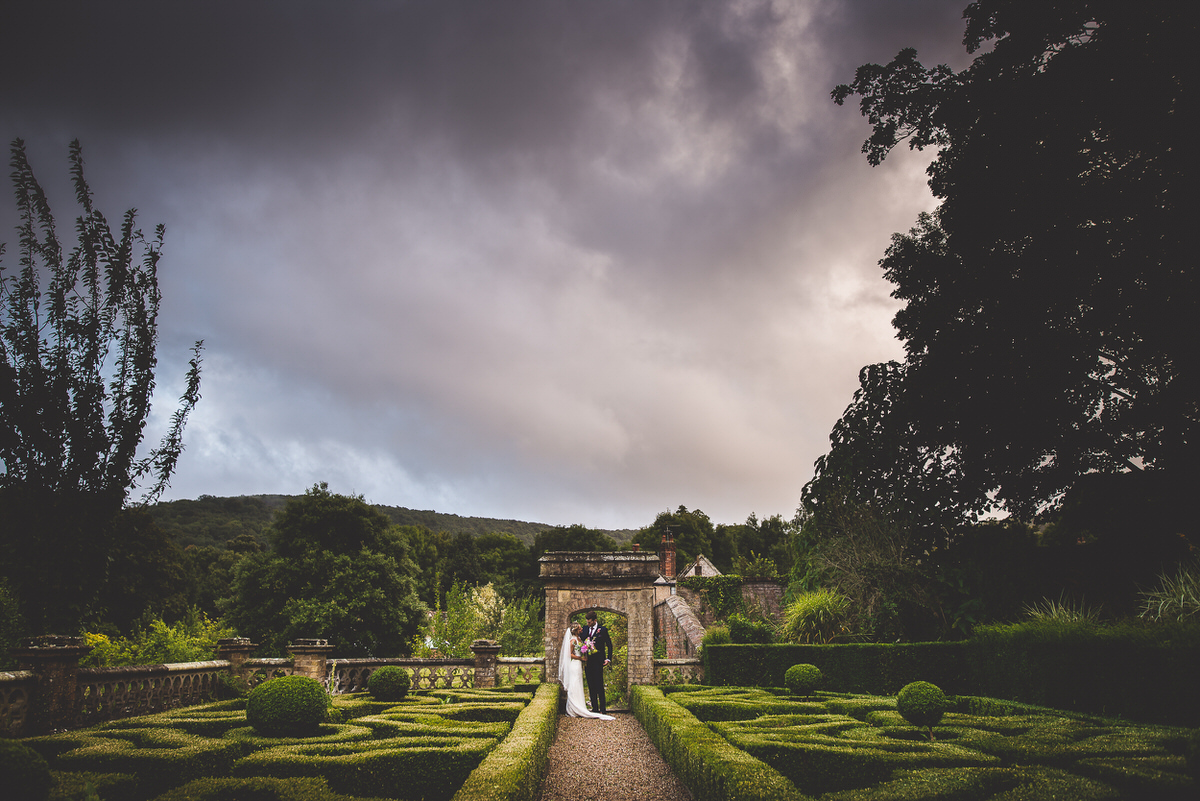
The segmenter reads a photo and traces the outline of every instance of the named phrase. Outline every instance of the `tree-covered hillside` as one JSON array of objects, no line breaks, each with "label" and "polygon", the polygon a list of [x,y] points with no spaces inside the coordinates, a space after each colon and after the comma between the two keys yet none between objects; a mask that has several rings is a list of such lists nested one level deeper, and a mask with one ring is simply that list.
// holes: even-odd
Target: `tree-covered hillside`
[{"label": "tree-covered hillside", "polygon": [[[180,547],[197,546],[221,546],[240,535],[249,534],[265,546],[267,542],[265,531],[277,513],[294,496],[264,495],[225,497],[203,495],[198,499],[161,502],[149,507],[149,512],[158,524]],[[497,533],[510,533],[527,547],[532,545],[537,535],[554,528],[547,524],[467,516],[381,505],[373,506],[398,525],[413,526],[454,535],[464,532],[474,537]],[[632,530],[606,530],[606,534],[620,544],[628,543],[636,532]]]}]

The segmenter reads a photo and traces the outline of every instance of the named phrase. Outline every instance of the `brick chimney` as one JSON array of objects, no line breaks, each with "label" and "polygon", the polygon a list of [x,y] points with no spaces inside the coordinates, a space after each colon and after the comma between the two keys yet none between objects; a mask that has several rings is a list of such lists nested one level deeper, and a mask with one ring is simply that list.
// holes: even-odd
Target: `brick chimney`
[{"label": "brick chimney", "polygon": [[659,551],[660,564],[663,577],[669,580],[674,580],[676,572],[676,554],[673,536],[668,529],[662,538]]}]

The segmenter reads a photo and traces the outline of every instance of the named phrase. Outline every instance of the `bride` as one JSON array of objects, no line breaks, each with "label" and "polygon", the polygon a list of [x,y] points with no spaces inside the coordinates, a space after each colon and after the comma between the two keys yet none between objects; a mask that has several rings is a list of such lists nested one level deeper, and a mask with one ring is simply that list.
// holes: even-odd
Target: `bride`
[{"label": "bride", "polygon": [[581,652],[581,642],[582,626],[577,623],[572,623],[565,633],[558,663],[558,674],[560,681],[567,691],[566,711],[569,716],[615,720],[612,716],[592,712],[586,708],[583,678],[583,660],[587,658]]}]

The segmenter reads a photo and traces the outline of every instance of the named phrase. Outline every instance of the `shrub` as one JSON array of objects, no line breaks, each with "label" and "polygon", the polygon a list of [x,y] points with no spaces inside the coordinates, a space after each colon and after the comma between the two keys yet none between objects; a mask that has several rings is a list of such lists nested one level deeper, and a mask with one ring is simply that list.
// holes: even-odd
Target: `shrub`
[{"label": "shrub", "polygon": [[1200,618],[1200,562],[1189,565],[1180,565],[1177,572],[1174,576],[1163,573],[1159,578],[1159,584],[1155,589],[1142,593],[1141,600],[1140,616],[1145,619],[1156,622],[1167,620],[1183,620]]},{"label": "shrub", "polygon": [[407,670],[397,666],[384,666],[371,673],[368,682],[368,690],[375,699],[383,701],[400,701],[404,699],[411,686],[411,678]]},{"label": "shrub", "polygon": [[824,677],[819,668],[811,664],[796,664],[787,669],[784,678],[784,684],[793,695],[809,695],[820,683]]},{"label": "shrub", "polygon": [[170,626],[157,616],[131,637],[111,638],[103,634],[85,633],[85,644],[92,649],[80,662],[83,667],[96,667],[179,663],[212,659],[219,639],[234,636],[234,631],[219,620],[214,621],[194,606],[183,619]]},{"label": "shrub", "polygon": [[14,801],[44,801],[50,793],[51,777],[48,763],[40,754],[22,743],[0,738],[0,775],[3,779],[5,797]]},{"label": "shrub", "polygon": [[768,621],[756,620],[740,613],[735,613],[728,618],[729,632],[734,643],[752,643],[769,644],[774,641],[774,628]]},{"label": "shrub", "polygon": [[711,645],[716,645],[729,644],[733,642],[729,629],[723,625],[714,625],[706,630],[701,644],[702,648]]},{"label": "shrub", "polygon": [[786,607],[783,626],[783,637],[789,641],[801,643],[829,643],[845,631],[851,602],[840,594],[828,589],[822,589],[800,595]]},{"label": "shrub", "polygon": [[269,680],[252,690],[248,698],[246,711],[247,721],[263,735],[289,737],[302,736],[313,733],[325,721],[329,698],[320,682],[304,676],[289,676]]},{"label": "shrub", "polygon": [[911,725],[928,728],[932,741],[932,727],[942,719],[948,705],[947,699],[941,689],[929,682],[917,681],[906,685],[897,696],[897,710]]},{"label": "shrub", "polygon": [[225,672],[218,674],[218,680],[217,697],[223,700],[242,698],[246,697],[249,692],[249,684],[243,676]]},{"label": "shrub", "polygon": [[1046,598],[1040,603],[1027,605],[1024,611],[1030,620],[1047,623],[1064,624],[1097,624],[1100,620],[1100,608],[1089,608],[1082,600],[1076,604],[1064,596],[1060,596],[1058,601]]}]

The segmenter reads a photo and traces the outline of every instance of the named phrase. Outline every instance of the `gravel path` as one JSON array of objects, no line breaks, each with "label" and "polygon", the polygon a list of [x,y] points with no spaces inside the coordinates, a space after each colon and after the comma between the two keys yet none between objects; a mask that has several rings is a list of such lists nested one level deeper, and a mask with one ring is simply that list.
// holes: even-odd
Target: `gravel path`
[{"label": "gravel path", "polygon": [[541,788],[541,801],[691,801],[691,795],[663,760],[632,713],[617,712],[613,721],[577,718],[560,714],[556,739],[550,750],[548,771]]}]

